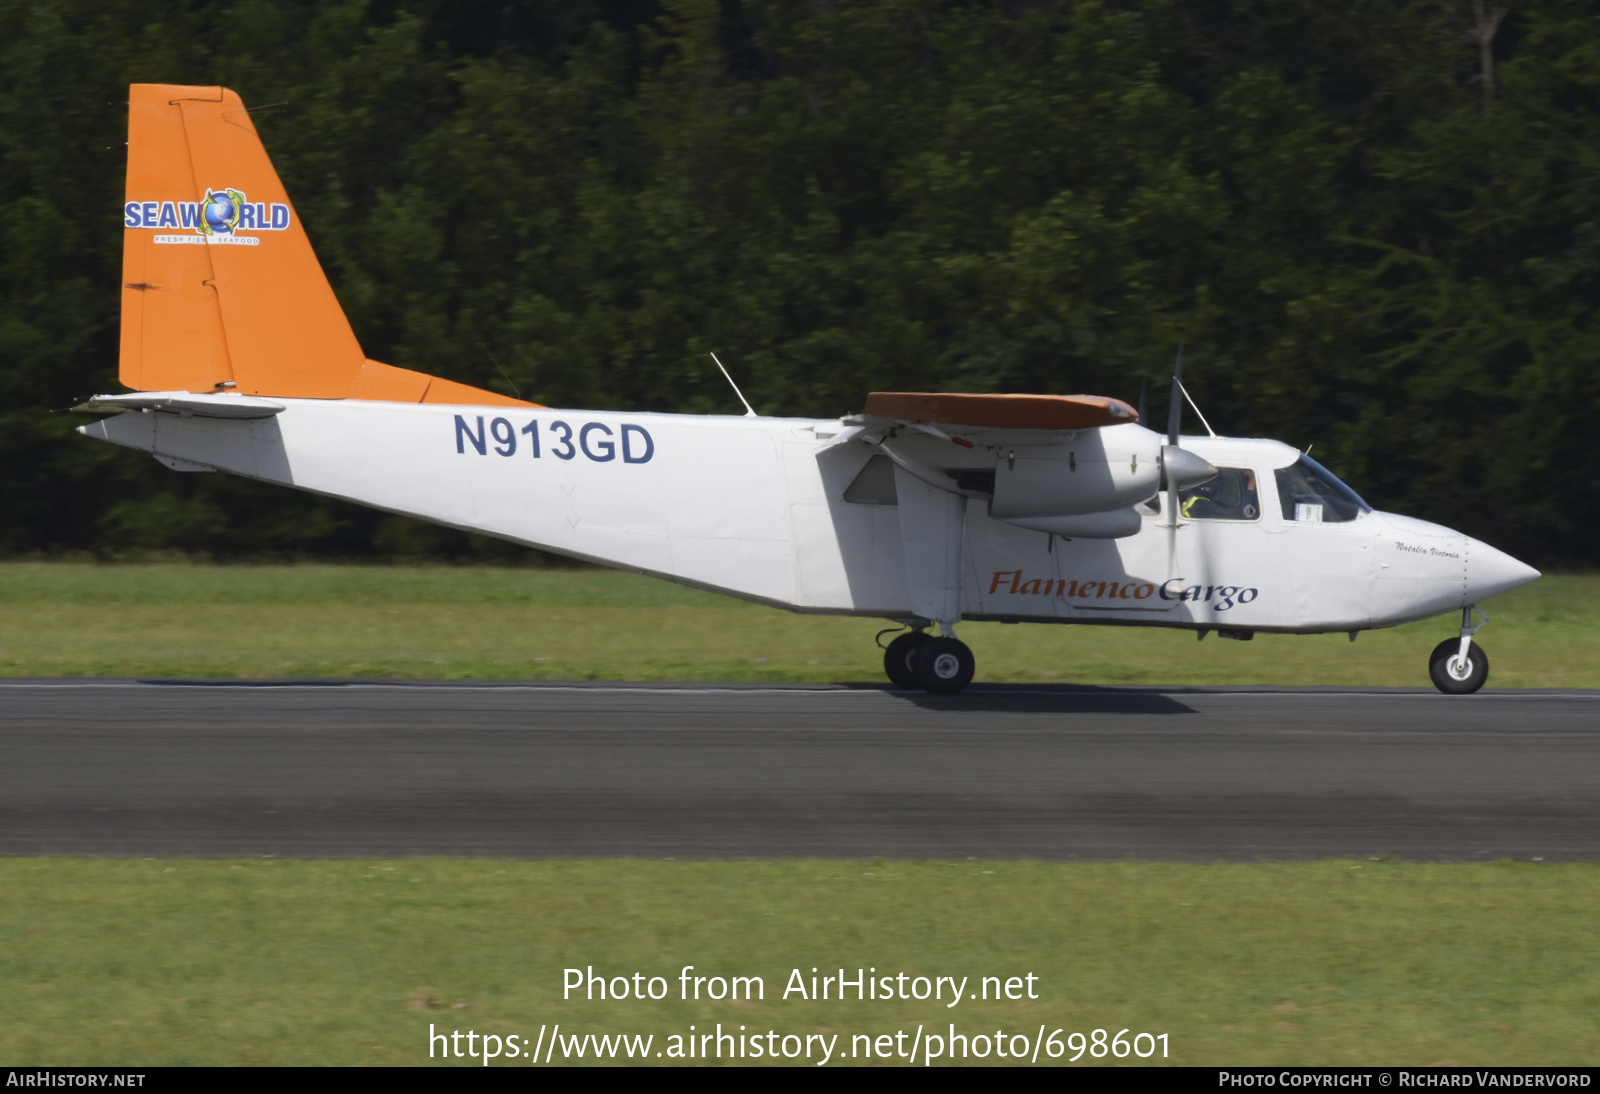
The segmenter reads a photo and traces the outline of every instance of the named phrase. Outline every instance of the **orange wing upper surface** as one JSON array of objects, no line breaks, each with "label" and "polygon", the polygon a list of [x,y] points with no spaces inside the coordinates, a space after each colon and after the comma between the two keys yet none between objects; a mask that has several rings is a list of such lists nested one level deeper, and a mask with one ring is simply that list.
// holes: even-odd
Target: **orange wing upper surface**
[{"label": "orange wing upper surface", "polygon": [[362,351],[239,96],[226,88],[145,84],[130,88],[120,379],[134,390],[211,391],[228,382],[240,393],[267,396],[537,406],[432,376],[369,361]]},{"label": "orange wing upper surface", "polygon": [[1081,395],[985,394],[874,392],[868,396],[864,413],[876,416],[972,427],[1041,430],[1079,430],[1138,421],[1138,413],[1128,404],[1115,398]]}]

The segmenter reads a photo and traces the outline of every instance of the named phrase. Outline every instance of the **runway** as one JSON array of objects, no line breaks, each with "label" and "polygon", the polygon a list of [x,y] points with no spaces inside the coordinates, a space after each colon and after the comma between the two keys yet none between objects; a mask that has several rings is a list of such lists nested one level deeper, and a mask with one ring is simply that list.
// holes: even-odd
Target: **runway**
[{"label": "runway", "polygon": [[1600,859],[1600,691],[1488,692],[1465,698],[1413,690],[1105,688],[985,685],[946,699],[867,686],[568,685],[328,681],[275,682],[9,679],[0,683],[0,855],[411,856],[734,858],[778,856],[1224,860],[1392,856],[1415,860]]}]

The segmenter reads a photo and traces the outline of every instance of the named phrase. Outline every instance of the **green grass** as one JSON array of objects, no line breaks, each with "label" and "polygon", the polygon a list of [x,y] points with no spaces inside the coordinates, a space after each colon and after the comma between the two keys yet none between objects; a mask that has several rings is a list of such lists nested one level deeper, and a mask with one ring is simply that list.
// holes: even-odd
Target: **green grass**
[{"label": "green grass", "polygon": [[[13,1064],[427,1063],[427,1026],[530,1037],[559,1021],[564,1032],[680,1034],[691,1024],[842,1036],[957,1025],[958,1032],[1119,1029],[1168,1033],[1172,1064],[1596,1064],[1600,1058],[1600,867],[1578,864],[1404,865],[1380,862],[1255,865],[784,862],[764,863],[396,861],[0,860],[0,1057]],[[1037,1001],[963,1001],[953,1011],[933,1002],[781,999],[792,968],[967,976],[1037,976]],[[562,969],[591,966],[609,975],[662,975],[673,990],[663,1002],[562,1000]],[[764,1002],[679,1002],[677,972],[689,964],[702,975],[762,975]]]},{"label": "green grass", "polygon": [[[10,563],[0,566],[0,674],[18,676],[378,677],[779,681],[881,681],[881,656],[872,642],[881,620],[797,615],[614,571],[431,567],[140,565]],[[1453,617],[1363,634],[1353,645],[1343,636],[1259,636],[1251,643],[1196,641],[1192,632],[1081,626],[962,624],[961,633],[977,653],[979,681],[1174,684],[1337,684],[1426,687],[1426,655],[1459,624]],[[1495,621],[1481,633],[1496,686],[1600,686],[1600,575],[1554,575],[1486,604]]]}]

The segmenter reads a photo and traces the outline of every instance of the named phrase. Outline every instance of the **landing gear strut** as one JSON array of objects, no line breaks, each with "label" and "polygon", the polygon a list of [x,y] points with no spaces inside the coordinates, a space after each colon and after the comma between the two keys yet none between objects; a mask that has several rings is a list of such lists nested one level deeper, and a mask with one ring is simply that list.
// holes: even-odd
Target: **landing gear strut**
[{"label": "landing gear strut", "polygon": [[884,664],[886,675],[897,688],[908,689],[919,688],[933,694],[953,694],[962,690],[971,682],[975,669],[975,658],[970,649],[952,634],[936,636],[917,631],[910,631],[895,638],[885,649]]},{"label": "landing gear strut", "polygon": [[[1444,694],[1470,694],[1480,689],[1488,678],[1489,664],[1486,653],[1471,640],[1476,632],[1489,621],[1487,615],[1473,606],[1464,609],[1459,637],[1442,641],[1430,655],[1430,676],[1435,686]],[[1475,626],[1471,626],[1471,615],[1475,609],[1483,619]]]}]

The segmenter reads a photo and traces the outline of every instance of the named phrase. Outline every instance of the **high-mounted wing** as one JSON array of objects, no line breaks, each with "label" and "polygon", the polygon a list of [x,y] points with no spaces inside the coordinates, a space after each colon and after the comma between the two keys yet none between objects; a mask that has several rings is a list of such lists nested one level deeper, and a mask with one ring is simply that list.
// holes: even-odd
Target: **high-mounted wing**
[{"label": "high-mounted wing", "polygon": [[871,416],[982,428],[1037,430],[1080,430],[1136,422],[1139,416],[1132,406],[1115,398],[1083,395],[993,394],[874,392],[867,397],[865,413]]}]

